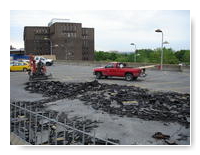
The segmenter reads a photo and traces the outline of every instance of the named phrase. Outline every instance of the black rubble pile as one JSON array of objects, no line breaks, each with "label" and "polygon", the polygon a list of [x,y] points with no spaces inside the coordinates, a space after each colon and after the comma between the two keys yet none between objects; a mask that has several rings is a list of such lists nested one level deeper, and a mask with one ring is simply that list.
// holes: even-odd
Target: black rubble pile
[{"label": "black rubble pile", "polygon": [[93,90],[93,88],[95,88],[100,84],[96,81],[92,82],[80,83],[64,83],[57,81],[38,81],[34,82],[28,82],[24,85],[28,85],[24,89],[33,93],[39,93],[44,94],[44,97],[51,97],[59,99],[68,98],[72,98],[76,96],[81,93],[83,93],[87,90]]},{"label": "black rubble pile", "polygon": [[190,120],[190,95],[173,92],[151,92],[146,89],[141,88],[132,86],[125,86],[114,84],[101,84],[96,81],[81,83],[64,83],[57,81],[44,81],[30,82],[26,83],[25,89],[31,92],[44,94],[44,96],[51,97],[51,99],[56,100],[66,98],[74,99],[77,98],[85,102],[83,104],[91,105],[94,109],[103,111],[111,114],[115,114],[121,116],[134,117],[138,117],[142,119],[149,120],[154,120],[171,121],[178,122],[185,125],[189,128]]}]

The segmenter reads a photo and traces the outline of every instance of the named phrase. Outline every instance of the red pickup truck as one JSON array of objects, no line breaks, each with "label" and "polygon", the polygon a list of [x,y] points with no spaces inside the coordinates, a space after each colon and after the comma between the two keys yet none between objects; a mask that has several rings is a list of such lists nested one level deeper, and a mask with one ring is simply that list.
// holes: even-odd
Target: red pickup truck
[{"label": "red pickup truck", "polygon": [[145,69],[136,68],[126,67],[126,64],[124,63],[117,62],[113,62],[108,64],[104,67],[95,68],[93,74],[96,75],[96,78],[99,79],[103,77],[106,78],[109,76],[110,77],[114,76],[117,77],[126,77],[124,78],[128,81],[135,80],[140,76],[144,76],[146,75],[145,73]]}]

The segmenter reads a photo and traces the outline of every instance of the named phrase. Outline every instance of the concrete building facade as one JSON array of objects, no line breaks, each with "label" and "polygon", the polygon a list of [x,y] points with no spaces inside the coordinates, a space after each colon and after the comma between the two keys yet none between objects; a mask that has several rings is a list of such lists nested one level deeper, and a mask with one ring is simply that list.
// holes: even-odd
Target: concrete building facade
[{"label": "concrete building facade", "polygon": [[24,30],[24,40],[25,54],[43,55],[45,55],[49,54],[50,50],[50,45],[49,40],[45,39],[48,38],[49,38],[49,27],[42,27],[36,26],[32,26],[30,27],[25,27]]},{"label": "concrete building facade", "polygon": [[43,55],[52,54],[56,55],[56,59],[61,60],[94,60],[94,28],[82,28],[82,24],[80,23],[62,22],[55,22],[46,27],[31,27],[29,26],[24,28],[24,45],[26,54]]}]

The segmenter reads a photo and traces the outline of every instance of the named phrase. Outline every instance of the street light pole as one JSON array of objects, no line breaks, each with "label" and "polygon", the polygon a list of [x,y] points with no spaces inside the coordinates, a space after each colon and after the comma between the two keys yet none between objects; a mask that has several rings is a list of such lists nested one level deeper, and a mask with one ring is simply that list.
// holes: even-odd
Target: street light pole
[{"label": "street light pole", "polygon": [[162,34],[162,38],[161,51],[161,72],[163,68],[163,31]]},{"label": "street light pole", "polygon": [[160,68],[161,72],[163,68],[163,34],[162,30],[158,29],[156,30],[155,31],[155,32],[162,33],[162,37],[161,48],[161,57]]},{"label": "street light pole", "polygon": [[52,41],[50,39],[50,47],[51,57],[52,55]]},{"label": "street light pole", "polygon": [[131,43],[130,45],[134,45],[135,47],[135,55],[134,59],[135,59],[134,61],[136,62],[136,45],[135,43]]}]

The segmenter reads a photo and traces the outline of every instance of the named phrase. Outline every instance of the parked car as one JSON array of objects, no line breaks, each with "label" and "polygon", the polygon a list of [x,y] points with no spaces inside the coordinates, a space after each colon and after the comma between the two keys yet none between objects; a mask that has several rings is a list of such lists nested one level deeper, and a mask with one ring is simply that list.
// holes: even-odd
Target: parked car
[{"label": "parked car", "polygon": [[52,59],[48,59],[41,56],[35,56],[34,59],[36,60],[36,64],[37,63],[41,60],[43,64],[46,64],[44,65],[49,66],[53,65],[53,60]]},{"label": "parked car", "polygon": [[145,74],[145,69],[137,68],[126,67],[126,64],[124,63],[117,62],[113,62],[108,64],[104,67],[95,68],[92,74],[96,75],[96,78],[99,79],[103,77],[105,78],[110,77],[114,77],[112,76],[119,77],[126,77],[124,78],[128,81],[135,80],[140,76],[144,76],[143,77],[147,74]]},{"label": "parked car", "polygon": [[29,63],[25,62],[21,62],[14,61],[10,62],[10,71],[24,71],[25,72],[30,70],[30,66]]}]

